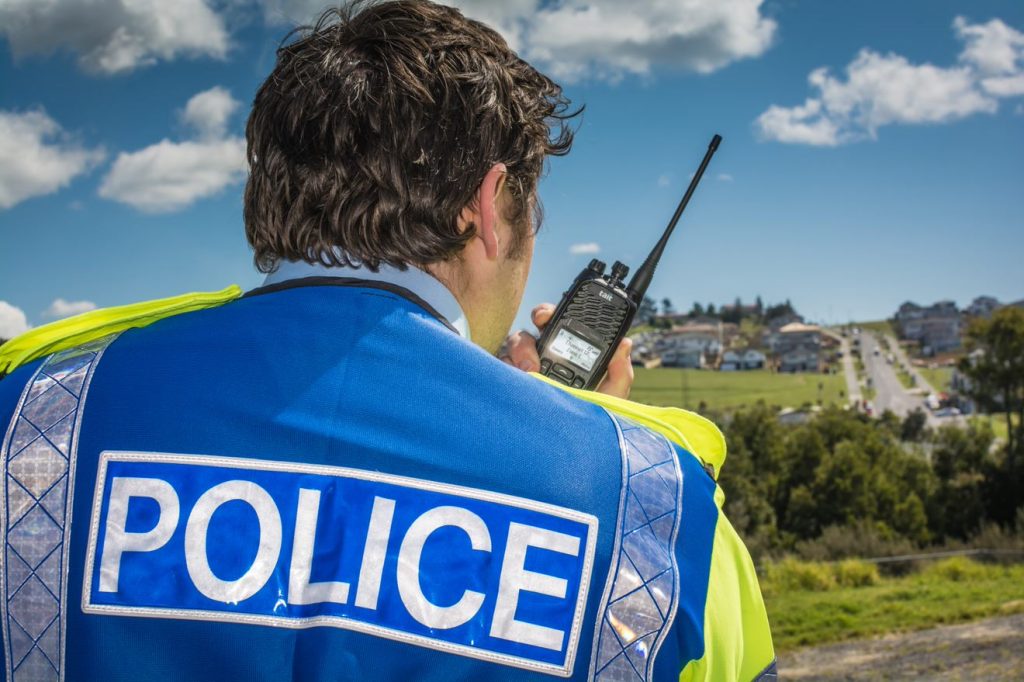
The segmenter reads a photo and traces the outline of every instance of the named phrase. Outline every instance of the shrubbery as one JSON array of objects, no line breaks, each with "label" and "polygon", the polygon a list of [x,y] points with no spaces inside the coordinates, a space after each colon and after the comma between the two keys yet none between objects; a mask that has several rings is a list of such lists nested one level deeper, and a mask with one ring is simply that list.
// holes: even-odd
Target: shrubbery
[{"label": "shrubbery", "polygon": [[928,546],[1024,549],[1024,493],[1019,486],[1008,495],[1006,481],[1021,475],[1012,467],[1024,458],[1008,458],[1006,446],[996,446],[991,429],[984,423],[961,428],[949,425],[934,432],[920,429],[916,415],[910,425],[888,414],[876,420],[835,407],[824,410],[818,418],[800,426],[782,426],[773,410],[761,404],[735,413],[725,429],[730,452],[719,483],[726,494],[725,510],[756,558],[792,554],[814,561],[914,553]]},{"label": "shrubbery", "polygon": [[833,563],[800,561],[791,557],[779,561],[766,563],[761,584],[764,591],[769,594],[779,592],[802,591],[826,591],[837,588],[862,587],[878,584],[881,579],[878,568],[875,564],[853,559]]},{"label": "shrubbery", "polygon": [[965,557],[952,557],[940,561],[927,567],[922,571],[925,575],[942,580],[960,582],[979,578],[985,575],[985,568],[979,564]]}]

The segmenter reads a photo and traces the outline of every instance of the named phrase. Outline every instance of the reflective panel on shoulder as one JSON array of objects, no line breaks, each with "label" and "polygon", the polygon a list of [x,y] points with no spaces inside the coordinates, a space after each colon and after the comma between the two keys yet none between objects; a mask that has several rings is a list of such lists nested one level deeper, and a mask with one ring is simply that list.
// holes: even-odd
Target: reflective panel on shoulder
[{"label": "reflective panel on shoulder", "polygon": [[682,472],[672,446],[663,436],[612,413],[620,435],[620,444],[623,460],[623,478],[616,535],[609,578],[599,609],[591,666],[591,679],[603,681],[646,681],[652,679],[656,654],[671,626],[679,602],[679,570],[674,548],[679,528],[683,486]]},{"label": "reflective panel on shoulder", "polygon": [[25,386],[2,445],[6,504],[0,506],[5,549],[0,555],[0,573],[3,579],[2,613],[7,680],[22,682],[64,679],[65,623],[71,500],[77,454],[77,436],[92,374],[103,352],[115,336],[110,336],[49,356]]}]

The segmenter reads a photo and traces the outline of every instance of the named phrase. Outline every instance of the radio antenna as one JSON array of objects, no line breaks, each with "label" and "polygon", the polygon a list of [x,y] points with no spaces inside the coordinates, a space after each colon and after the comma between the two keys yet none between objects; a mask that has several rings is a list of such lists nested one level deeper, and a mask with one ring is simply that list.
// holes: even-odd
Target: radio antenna
[{"label": "radio antenna", "polygon": [[707,151],[698,169],[694,175],[684,195],[661,238],[641,266],[635,273],[626,290],[638,306],[645,294],[667,243],[675,227],[687,205],[696,187],[700,181],[711,158],[717,149],[722,139],[720,135],[714,134]]}]

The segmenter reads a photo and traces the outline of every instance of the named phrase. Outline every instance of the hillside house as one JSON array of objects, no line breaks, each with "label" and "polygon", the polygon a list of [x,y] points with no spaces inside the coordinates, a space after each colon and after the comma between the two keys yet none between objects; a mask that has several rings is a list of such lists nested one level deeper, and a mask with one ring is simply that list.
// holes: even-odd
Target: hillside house
[{"label": "hillside house", "polygon": [[967,316],[988,318],[997,309],[1001,307],[1001,303],[995,298],[991,296],[979,296],[973,300],[971,304],[964,310]]},{"label": "hillside house", "polygon": [[719,369],[722,371],[735,371],[757,369],[761,369],[766,365],[767,359],[764,353],[754,349],[748,349],[744,350],[730,350],[725,352],[722,357],[722,361]]},{"label": "hillside house", "polygon": [[803,344],[821,346],[822,340],[821,327],[795,322],[782,327],[779,331],[779,345],[783,350],[788,346],[793,346]]},{"label": "hillside house", "polygon": [[747,349],[743,354],[743,363],[744,369],[764,369],[767,365],[767,356],[761,351],[754,349]]},{"label": "hillside house", "polygon": [[802,371],[820,371],[822,360],[822,335],[820,327],[797,322],[793,322],[779,329],[778,337],[773,350],[779,361],[779,371],[789,372]]},{"label": "hillside house", "polygon": [[713,325],[691,324],[675,327],[669,332],[663,335],[660,340],[663,349],[686,350],[700,350],[706,353],[717,355],[723,344],[723,330],[721,324]]},{"label": "hillside house", "polygon": [[779,354],[779,364],[778,371],[783,372],[821,372],[820,346],[802,343],[787,348]]},{"label": "hillside house", "polygon": [[781,329],[791,324],[804,322],[804,318],[796,313],[790,313],[774,318],[768,322],[767,327],[763,333],[763,344],[775,353],[775,351],[781,336]]},{"label": "hillside house", "polygon": [[901,305],[895,317],[901,338],[919,342],[925,356],[960,348],[961,317],[953,301],[941,301],[928,307],[921,307],[909,301]]},{"label": "hillside house", "polygon": [[723,353],[719,369],[721,371],[735,371],[743,369],[742,364],[742,353],[734,350],[729,350]]},{"label": "hillside house", "polygon": [[707,366],[705,353],[698,349],[684,349],[680,348],[667,350],[661,354],[661,367],[669,367],[703,369]]}]

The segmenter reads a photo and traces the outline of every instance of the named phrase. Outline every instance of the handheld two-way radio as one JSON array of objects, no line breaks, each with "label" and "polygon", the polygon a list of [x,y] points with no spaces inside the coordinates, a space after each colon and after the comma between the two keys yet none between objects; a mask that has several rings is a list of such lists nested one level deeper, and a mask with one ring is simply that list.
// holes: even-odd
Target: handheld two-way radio
[{"label": "handheld two-way radio", "polygon": [[666,245],[680,217],[687,205],[709,162],[721,142],[721,137],[715,134],[701,163],[661,238],[627,286],[623,282],[630,268],[616,260],[609,275],[605,275],[605,263],[595,258],[577,277],[563,296],[552,318],[541,335],[538,344],[542,374],[576,388],[595,389],[605,375],[609,361],[630,327]]}]

